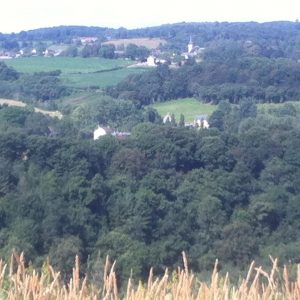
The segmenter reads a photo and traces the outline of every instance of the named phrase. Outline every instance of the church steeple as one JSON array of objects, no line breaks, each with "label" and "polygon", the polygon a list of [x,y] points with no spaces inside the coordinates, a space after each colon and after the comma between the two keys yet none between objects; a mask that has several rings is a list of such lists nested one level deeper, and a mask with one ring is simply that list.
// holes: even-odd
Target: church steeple
[{"label": "church steeple", "polygon": [[194,47],[193,41],[192,40],[192,36],[190,36],[190,39],[188,45],[188,53],[191,53]]}]

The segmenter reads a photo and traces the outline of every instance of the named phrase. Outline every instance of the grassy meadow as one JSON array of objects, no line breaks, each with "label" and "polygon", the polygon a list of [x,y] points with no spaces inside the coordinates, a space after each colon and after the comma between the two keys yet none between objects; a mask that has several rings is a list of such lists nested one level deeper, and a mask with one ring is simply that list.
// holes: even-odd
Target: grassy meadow
[{"label": "grassy meadow", "polygon": [[132,62],[121,59],[106,59],[93,57],[89,58],[74,57],[76,58],[68,57],[26,57],[24,58],[19,58],[8,60],[7,59],[6,64],[14,68],[19,72],[30,73],[45,71],[61,70],[63,74],[82,73],[88,73],[106,70],[108,70],[119,67],[125,67],[131,64]]},{"label": "grassy meadow", "polygon": [[144,71],[147,69],[139,68],[121,68],[123,69],[114,70],[106,71],[108,72],[90,73],[62,74],[61,77],[65,85],[78,88],[86,88],[90,87],[95,86],[102,88],[116,84],[127,77],[128,75],[133,74],[139,73]]},{"label": "grassy meadow", "polygon": [[26,58],[20,58],[8,60],[6,63],[20,72],[27,73],[31,73],[45,71],[62,70],[61,79],[65,85],[77,88],[87,88],[93,86],[97,86],[100,88],[116,84],[130,74],[142,72],[146,69],[138,68],[126,68],[133,63],[132,62],[124,59],[107,59],[91,57],[93,58],[82,58],[78,57],[74,58],[66,57],[30,57]]},{"label": "grassy meadow", "polygon": [[180,114],[183,114],[186,122],[192,122],[196,116],[203,114],[210,115],[218,107],[210,104],[203,103],[193,98],[186,98],[182,99],[173,100],[165,102],[156,103],[151,106],[158,111],[158,112],[163,118],[167,113],[174,114],[177,121],[180,119]]}]

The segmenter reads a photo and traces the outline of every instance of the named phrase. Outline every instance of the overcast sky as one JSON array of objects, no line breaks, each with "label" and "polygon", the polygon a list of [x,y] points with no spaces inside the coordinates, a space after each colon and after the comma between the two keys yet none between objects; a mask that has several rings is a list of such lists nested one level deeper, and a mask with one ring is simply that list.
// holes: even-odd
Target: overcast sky
[{"label": "overcast sky", "polygon": [[49,27],[61,25],[79,25],[111,27],[116,28],[120,27],[135,28],[178,22],[188,21],[195,21],[199,22],[208,21],[256,21],[260,22],[280,20],[287,20],[294,21],[300,17],[300,0],[198,0],[84,0],[1,0],[0,33],[16,32],[43,27]]}]

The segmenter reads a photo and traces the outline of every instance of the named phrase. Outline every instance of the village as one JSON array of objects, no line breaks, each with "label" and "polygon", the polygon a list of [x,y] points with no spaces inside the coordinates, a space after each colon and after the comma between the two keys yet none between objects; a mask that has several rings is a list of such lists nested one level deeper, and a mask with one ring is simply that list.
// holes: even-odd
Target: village
[{"label": "village", "polygon": [[[85,36],[83,37],[73,38],[70,43],[49,44],[45,42],[41,42],[29,44],[15,43],[5,48],[0,48],[0,60],[7,60],[15,58],[32,57],[43,57],[47,58],[51,57],[66,56],[70,56],[74,57],[79,56],[86,57],[86,49],[106,47],[113,46],[113,54],[110,58],[122,58],[128,60],[130,59],[134,61],[129,67],[155,67],[162,64],[167,64],[172,68],[177,68],[185,64],[190,59],[194,59],[196,63],[202,62],[205,48],[195,45],[191,36],[190,37],[186,47],[186,51],[178,52],[173,52],[161,50],[161,46],[166,42],[162,40],[155,44],[149,46],[148,41],[153,39],[147,38],[118,40],[106,41],[101,43],[97,36]],[[142,49],[145,53],[141,55],[134,55],[129,57],[125,50],[128,45],[133,45],[138,49]]]},{"label": "village", "polygon": [[[114,136],[117,140],[122,140],[126,139],[131,136],[131,132],[123,131],[116,130],[108,126],[102,126],[98,125],[96,129],[94,130],[93,135],[93,140],[97,140],[100,139],[105,136],[109,135]],[[199,115],[195,116],[194,121],[190,123],[188,122],[184,122],[184,127],[196,129],[208,129],[209,127],[209,120],[208,115]],[[175,118],[173,114],[168,113],[163,117],[162,121],[164,125],[171,125],[176,122]]]}]

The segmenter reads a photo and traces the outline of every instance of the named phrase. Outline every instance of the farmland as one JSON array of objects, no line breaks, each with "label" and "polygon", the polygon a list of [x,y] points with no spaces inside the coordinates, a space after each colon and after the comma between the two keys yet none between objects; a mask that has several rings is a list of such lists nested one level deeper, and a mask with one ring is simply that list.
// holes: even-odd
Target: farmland
[{"label": "farmland", "polygon": [[[177,122],[180,118],[180,114],[183,114],[185,118],[185,121],[189,122],[193,121],[195,116],[203,114],[206,115],[210,115],[216,110],[217,106],[205,103],[199,101],[194,98],[186,98],[182,99],[172,100],[171,101],[156,103],[150,106],[158,111],[158,112],[163,118],[167,113],[174,114]],[[295,106],[300,111],[300,103],[297,101],[291,101],[280,104],[266,103],[257,105],[259,112],[266,111],[280,107],[286,104],[291,104]]]},{"label": "farmland", "polygon": [[88,73],[100,71],[113,69],[119,67],[125,67],[131,64],[132,62],[120,59],[115,59],[89,58],[81,58],[59,57],[51,57],[47,58],[43,57],[29,57],[27,58],[23,58],[11,59],[5,63],[20,72],[31,73],[45,71],[61,70],[63,74],[82,73]]},{"label": "farmland", "polygon": [[[26,107],[27,105],[27,104],[21,101],[14,100],[8,99],[1,99],[0,97],[0,105],[4,105],[20,107]],[[43,113],[41,114],[47,115],[51,117],[56,117],[60,119],[63,117],[62,113],[58,111],[53,111],[45,110],[40,108],[34,107],[34,111],[38,113]]]},{"label": "farmland", "polygon": [[202,103],[193,98],[186,98],[184,99],[172,100],[170,101],[153,104],[152,107],[157,110],[160,115],[163,116],[167,114],[167,113],[174,114],[177,121],[179,121],[180,115],[181,114],[185,115],[185,119],[188,123],[193,121],[195,116],[197,115],[204,114],[210,115],[216,108],[216,106],[211,105]]},{"label": "farmland", "polygon": [[165,44],[166,42],[167,41],[159,38],[132,38],[130,39],[120,39],[112,40],[102,43],[105,44],[113,44],[117,47],[119,46],[123,46],[125,47],[129,45],[130,44],[134,44],[138,46],[143,46],[149,49],[157,49],[161,44]]},{"label": "farmland", "polygon": [[124,79],[127,75],[141,72],[146,69],[138,68],[127,68],[132,62],[126,60],[120,59],[86,58],[53,57],[49,58],[41,57],[32,57],[28,58],[20,58],[7,61],[7,64],[17,70],[17,71],[25,73],[44,72],[56,70],[61,70],[61,79],[65,85],[80,88],[87,88],[91,86],[95,86],[102,88],[108,85],[113,85]]},{"label": "farmland", "polygon": [[115,70],[110,70],[102,72],[86,73],[62,74],[61,77],[65,85],[78,88],[82,88],[94,86],[101,88],[115,84],[127,77],[128,75],[137,73],[145,71],[147,69],[139,68],[123,68]]}]

